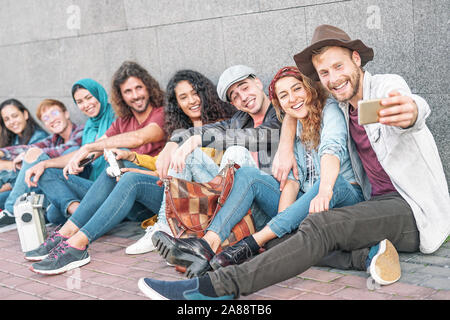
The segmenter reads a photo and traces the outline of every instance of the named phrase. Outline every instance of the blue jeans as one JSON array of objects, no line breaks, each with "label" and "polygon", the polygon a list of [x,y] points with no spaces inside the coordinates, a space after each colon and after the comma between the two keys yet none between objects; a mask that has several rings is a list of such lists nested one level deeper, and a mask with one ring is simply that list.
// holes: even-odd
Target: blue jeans
[{"label": "blue jeans", "polygon": [[[314,185],[306,193],[300,192],[299,193],[295,202],[283,211],[277,214],[268,224],[270,228],[279,238],[297,229],[301,223],[309,213],[310,203],[318,193],[320,184],[320,179],[314,183]],[[329,204],[329,208],[336,208],[353,205],[364,200],[361,188],[357,185],[353,185],[348,182],[340,175],[338,175],[333,190],[333,195]]]},{"label": "blue jeans", "polygon": [[29,188],[25,182],[25,174],[28,169],[32,167],[36,164],[40,162],[51,158],[45,153],[42,153],[36,161],[29,163],[25,161],[22,162],[22,167],[19,172],[17,176],[16,181],[5,202],[4,209],[12,214],[14,211],[14,205],[17,198],[21,196],[25,193],[32,192],[41,193],[40,189],[35,187]]},{"label": "blue jeans", "polygon": [[[0,193],[0,209],[4,209],[5,207],[5,203],[11,192],[11,190],[7,191],[5,191]],[[11,213],[13,213],[12,211]]]},{"label": "blue jeans", "polygon": [[241,221],[251,207],[254,202],[263,214],[253,215],[255,225],[265,225],[272,217],[276,216],[278,209],[278,205],[280,197],[280,185],[277,180],[270,175],[256,168],[248,167],[243,167],[236,171],[233,187],[222,209],[218,212],[210,225],[206,231],[212,231],[219,235],[222,242],[226,240],[230,234],[233,227]]},{"label": "blue jeans", "polygon": [[76,175],[69,175],[67,181],[63,174],[63,170],[58,168],[47,168],[38,181],[38,186],[52,205],[47,212],[47,217],[48,221],[56,225],[63,224],[68,218],[68,207],[74,202],[80,202],[86,194],[94,182],[82,176]]},{"label": "blue jeans", "polygon": [[[19,172],[16,179],[14,186],[5,202],[4,209],[13,214],[14,209],[14,205],[17,198],[21,196],[25,193],[33,192],[37,193],[41,193],[39,186],[30,188],[26,185],[25,180],[25,174],[27,170],[35,165],[40,162],[51,158],[46,153],[42,153],[35,161],[30,163],[25,161],[22,162],[22,167]],[[74,147],[65,151],[63,154],[67,154],[72,152],[78,149],[80,147]]]},{"label": "blue jeans", "polygon": [[196,148],[186,159],[186,166],[182,173],[176,173],[174,170],[170,169],[167,175],[189,181],[193,181],[201,183],[209,182],[220,173],[220,169],[221,171],[230,160],[238,164],[242,167],[257,167],[250,153],[246,148],[238,146],[232,146],[226,150],[222,158],[220,167],[206,154],[199,148]]},{"label": "blue jeans", "polygon": [[90,242],[94,241],[110,230],[126,218],[135,221],[141,221],[157,213],[162,201],[164,188],[157,185],[159,178],[144,174],[132,172],[128,172],[123,175],[118,182],[103,172],[97,179],[83,199],[75,212],[69,219],[74,224],[86,235]]},{"label": "blue jeans", "polygon": [[[297,199],[294,203],[282,212],[277,214],[279,201],[281,194],[279,190],[279,182],[271,176],[255,168],[241,168],[236,173],[233,188],[223,208],[219,211],[208,229],[218,234],[221,240],[225,241],[228,237],[232,229],[246,214],[254,201],[270,220],[266,223],[275,234],[279,237],[296,229],[308,214],[310,202],[317,194],[319,189],[320,181],[317,181],[309,191],[305,193],[299,192]],[[348,206],[363,201],[363,197],[362,192],[359,186],[350,184],[340,176],[338,176],[333,191],[333,196],[329,204],[330,208]],[[255,223],[263,224],[262,217],[254,217]]]}]

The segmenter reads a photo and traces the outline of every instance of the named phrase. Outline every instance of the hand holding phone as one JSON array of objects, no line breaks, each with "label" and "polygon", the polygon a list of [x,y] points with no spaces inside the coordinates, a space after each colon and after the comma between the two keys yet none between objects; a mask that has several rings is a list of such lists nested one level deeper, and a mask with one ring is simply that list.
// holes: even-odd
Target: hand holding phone
[{"label": "hand holding phone", "polygon": [[121,168],[125,167],[124,166],[122,160],[118,160],[116,159],[116,155],[113,151],[106,149],[104,149],[104,153],[108,163],[109,163],[109,167],[106,170],[106,172],[110,177],[115,178],[119,177],[122,175]]},{"label": "hand holding phone", "polygon": [[79,166],[80,167],[84,167],[93,162],[94,160],[94,154],[91,155],[84,159],[80,161]]}]

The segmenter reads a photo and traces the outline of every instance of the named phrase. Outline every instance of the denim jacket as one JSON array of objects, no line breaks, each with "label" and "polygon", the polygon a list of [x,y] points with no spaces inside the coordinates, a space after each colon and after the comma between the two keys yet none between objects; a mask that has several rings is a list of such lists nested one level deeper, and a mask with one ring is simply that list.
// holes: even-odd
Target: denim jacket
[{"label": "denim jacket", "polygon": [[[381,165],[390,178],[395,188],[410,206],[413,212],[420,235],[420,250],[424,253],[432,253],[437,250],[450,234],[450,198],[446,179],[435,141],[425,122],[430,113],[430,107],[424,99],[416,95],[412,94],[404,79],[397,75],[388,74],[372,76],[367,70],[364,75],[363,88],[363,100],[367,100],[387,97],[389,92],[397,89],[401,94],[412,97],[418,108],[418,117],[414,125],[406,129],[374,123],[364,126],[372,147]],[[366,199],[370,199],[371,191],[371,186],[363,168],[352,139],[348,140],[348,148],[356,179],[362,188]],[[349,118],[348,103],[341,103],[340,106],[344,112],[348,124]]]},{"label": "denim jacket", "polygon": [[[307,192],[315,181],[319,177],[320,171],[320,160],[323,154],[331,154],[336,156],[340,161],[340,175],[349,182],[356,182],[347,148],[347,141],[348,131],[344,116],[335,99],[329,98],[326,102],[323,112],[321,126],[319,150],[311,150],[316,175],[314,180],[306,181],[307,177],[307,167],[305,158],[306,154],[306,149],[298,137],[301,135],[302,126],[299,120],[297,126],[297,137],[295,143],[294,148],[299,174],[299,183],[303,192]],[[295,180],[291,171],[289,178]]]}]

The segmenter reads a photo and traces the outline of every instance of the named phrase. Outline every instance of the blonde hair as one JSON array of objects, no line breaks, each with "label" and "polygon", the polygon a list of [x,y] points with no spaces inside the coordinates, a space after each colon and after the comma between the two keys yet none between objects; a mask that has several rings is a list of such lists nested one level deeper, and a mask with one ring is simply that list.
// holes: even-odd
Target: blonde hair
[{"label": "blonde hair", "polygon": [[38,105],[36,113],[37,118],[41,120],[41,117],[44,112],[49,108],[53,106],[56,106],[60,108],[62,112],[68,111],[67,110],[67,109],[63,103],[61,101],[53,99],[45,99]]}]

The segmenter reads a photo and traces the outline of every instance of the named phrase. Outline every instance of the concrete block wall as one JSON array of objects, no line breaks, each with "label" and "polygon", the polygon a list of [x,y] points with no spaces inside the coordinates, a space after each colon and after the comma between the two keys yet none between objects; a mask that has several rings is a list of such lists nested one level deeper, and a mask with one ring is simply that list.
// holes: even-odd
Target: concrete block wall
[{"label": "concrete block wall", "polygon": [[307,46],[317,25],[325,23],[341,27],[354,38],[359,38],[375,49],[375,59],[365,68],[372,73],[397,73],[404,77],[414,92],[426,98],[433,111],[427,123],[436,139],[448,181],[450,176],[449,116],[450,92],[449,73],[449,24],[450,0],[226,0],[3,0],[0,15],[0,100],[15,97],[22,100],[33,112],[40,100],[50,97],[59,99],[66,103],[78,124],[86,120],[70,98],[71,85],[80,78],[92,77],[109,89],[112,75],[124,60],[134,60],[145,66],[164,88],[170,78],[179,68],[190,68],[201,72],[216,83],[222,71],[232,64],[252,65],[266,86],[280,67],[294,64],[292,56]]}]

